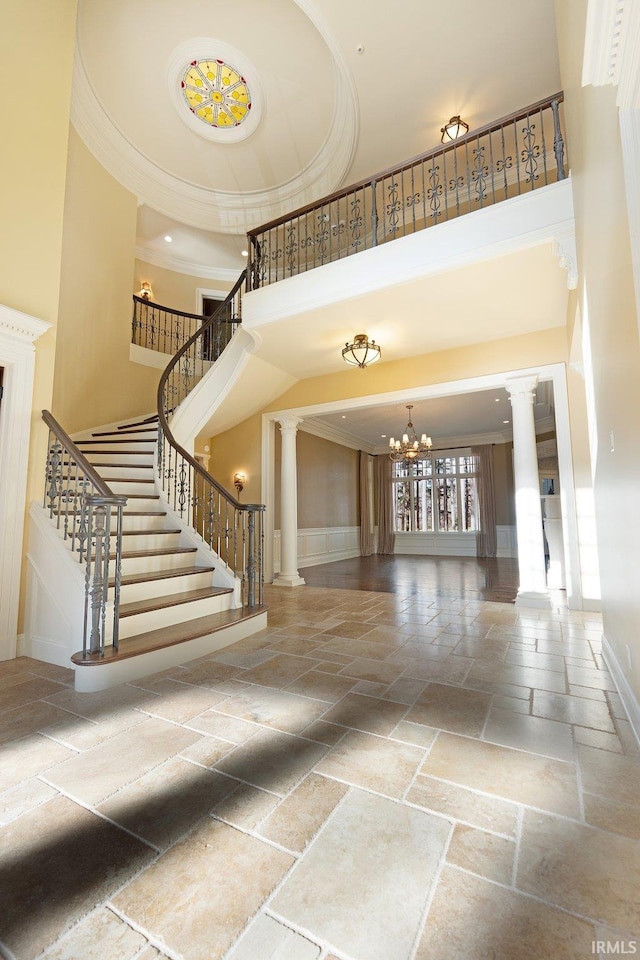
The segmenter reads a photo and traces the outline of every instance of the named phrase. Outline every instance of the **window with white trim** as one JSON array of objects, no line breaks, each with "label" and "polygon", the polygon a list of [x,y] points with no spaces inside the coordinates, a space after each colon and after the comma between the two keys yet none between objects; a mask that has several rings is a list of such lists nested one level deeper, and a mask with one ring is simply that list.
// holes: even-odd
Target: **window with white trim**
[{"label": "window with white trim", "polygon": [[411,463],[397,462],[393,464],[392,477],[392,489],[394,509],[394,532],[472,532],[478,530],[477,473],[477,459],[467,449],[462,451],[435,451],[428,458]]}]

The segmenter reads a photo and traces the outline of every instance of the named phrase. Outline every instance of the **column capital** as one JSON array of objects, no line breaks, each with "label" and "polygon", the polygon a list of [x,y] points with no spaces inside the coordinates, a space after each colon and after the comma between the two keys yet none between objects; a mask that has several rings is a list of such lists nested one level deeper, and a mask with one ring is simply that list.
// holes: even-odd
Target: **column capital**
[{"label": "column capital", "polygon": [[302,418],[292,416],[290,417],[284,417],[275,421],[280,425],[281,434],[283,435],[287,434],[294,435],[297,433],[298,426],[303,422]]},{"label": "column capital", "polygon": [[512,404],[516,401],[523,401],[533,403],[535,399],[535,390],[538,383],[538,379],[537,375],[516,378],[506,381],[505,388],[509,394],[510,400]]}]

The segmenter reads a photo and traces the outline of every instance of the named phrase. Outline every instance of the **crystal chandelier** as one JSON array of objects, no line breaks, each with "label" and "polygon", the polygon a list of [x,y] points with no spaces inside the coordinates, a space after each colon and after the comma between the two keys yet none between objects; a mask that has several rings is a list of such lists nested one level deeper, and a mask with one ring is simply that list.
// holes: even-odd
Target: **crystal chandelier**
[{"label": "crystal chandelier", "polygon": [[402,441],[390,438],[390,450],[389,457],[394,462],[404,462],[408,464],[428,457],[432,447],[432,439],[423,433],[419,441],[411,419],[411,410],[414,405],[407,405],[409,416],[406,432],[403,434]]}]

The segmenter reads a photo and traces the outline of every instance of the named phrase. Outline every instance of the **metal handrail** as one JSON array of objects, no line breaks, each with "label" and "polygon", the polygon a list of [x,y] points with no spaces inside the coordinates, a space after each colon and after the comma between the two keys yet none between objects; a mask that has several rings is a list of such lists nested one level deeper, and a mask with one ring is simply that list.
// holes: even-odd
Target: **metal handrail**
[{"label": "metal handrail", "polygon": [[[158,417],[157,469],[160,483],[170,505],[188,525],[202,537],[240,581],[243,606],[255,607],[263,604],[263,504],[243,504],[223,487],[194,457],[177,442],[169,423],[170,415],[208,371],[221,354],[240,323],[241,295],[248,272],[244,270],[225,300],[178,351],[164,370],[159,382],[157,395]],[[233,320],[221,318],[230,307],[233,313]]]},{"label": "metal handrail", "polygon": [[[564,99],[563,92],[559,92],[473,131],[450,143],[442,145],[335,192],[248,232],[250,286],[254,289],[349,255],[468,212],[476,205],[482,207],[537,186],[565,178],[564,142],[560,124],[559,108]],[[521,121],[527,121],[521,131],[515,128]]]},{"label": "metal handrail", "polygon": [[107,627],[108,593],[110,585],[109,570],[113,567],[113,601],[111,631],[110,637],[114,650],[118,650],[123,514],[127,496],[115,494],[58,422],[48,410],[42,410],[42,417],[49,430],[43,507],[48,508],[50,519],[56,518],[57,527],[85,567],[85,590],[83,628],[83,656],[90,654],[103,656],[109,631]]},{"label": "metal handrail", "polygon": [[[198,330],[206,319],[207,315],[178,310],[134,294],[132,298],[133,308],[131,330],[131,343],[135,345],[173,356]],[[225,323],[225,319],[220,319],[218,323]]]}]

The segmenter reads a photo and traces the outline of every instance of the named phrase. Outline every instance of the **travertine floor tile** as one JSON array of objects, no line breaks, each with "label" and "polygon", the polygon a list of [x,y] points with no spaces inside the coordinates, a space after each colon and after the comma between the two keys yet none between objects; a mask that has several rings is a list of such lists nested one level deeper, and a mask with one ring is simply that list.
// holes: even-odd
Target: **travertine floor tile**
[{"label": "travertine floor tile", "polygon": [[216,689],[219,683],[230,680],[239,675],[244,679],[244,672],[239,668],[210,659],[207,659],[199,663],[182,672],[179,677],[181,682],[189,684],[207,686]]},{"label": "travertine floor tile", "polygon": [[[0,823],[8,823],[12,821],[57,795],[57,791],[37,778],[24,781],[11,789],[0,792]],[[1,781],[4,786],[4,774]]]},{"label": "travertine floor tile", "polygon": [[273,794],[241,782],[230,795],[217,804],[214,814],[215,818],[226,821],[232,825],[244,830],[253,830],[275,809],[281,798]]},{"label": "travertine floor tile", "polygon": [[599,730],[595,730],[578,726],[574,726],[574,736],[576,744],[579,744],[604,750],[608,750],[617,753],[623,753],[624,751],[617,734],[603,732]]},{"label": "travertine floor tile", "polygon": [[421,747],[427,748],[431,745],[438,733],[438,730],[421,724],[413,723],[402,720],[394,729],[389,736],[393,739],[400,740]]},{"label": "travertine floor tile", "polygon": [[571,911],[640,934],[640,905],[638,899],[640,884],[640,841],[619,836],[553,816],[525,810],[516,884],[519,888]]},{"label": "travertine floor tile", "polygon": [[246,682],[255,683],[277,688],[284,687],[317,665],[317,661],[304,657],[300,657],[287,654],[278,654],[266,662],[243,673],[242,679]]},{"label": "travertine floor tile", "polygon": [[312,773],[292,792],[264,822],[259,830],[261,835],[295,852],[302,852],[349,789],[341,783]]},{"label": "travertine floor tile", "polygon": [[162,688],[156,688],[157,692],[163,694],[154,701],[147,701],[138,708],[147,714],[180,723],[187,721],[208,709],[214,706],[225,698],[223,694],[204,687],[195,687],[190,684],[179,683],[172,679],[168,679],[162,682]]},{"label": "travertine floor tile", "polygon": [[48,773],[47,777],[55,786],[89,804],[98,803],[198,739],[198,734],[158,719],[148,719],[136,728],[135,737],[122,734],[82,754],[60,763]]},{"label": "travertine floor tile", "polygon": [[0,875],[0,940],[21,960],[30,960],[68,929],[96,903],[106,898],[155,855],[150,848],[67,798],[59,796],[39,807],[28,817],[22,817],[0,831],[0,859],[3,865]]},{"label": "travertine floor tile", "polygon": [[292,789],[324,755],[328,748],[320,743],[272,730],[263,730],[230,753],[217,765],[216,769],[233,777],[282,796]]},{"label": "travertine floor tile", "polygon": [[[273,912],[350,956],[363,960],[407,960],[438,864],[451,829],[445,821],[381,798],[357,791],[346,798],[303,859],[297,865],[271,903]],[[348,858],[344,856],[345,848],[351,852]]]},{"label": "travertine floor tile", "polygon": [[154,930],[170,951],[188,960],[218,960],[227,952],[248,922],[293,863],[292,857],[219,821],[207,821],[185,840],[174,846],[114,898],[114,906],[140,928]]},{"label": "travertine floor tile", "polygon": [[209,710],[195,717],[185,723],[189,728],[237,745],[245,741],[263,729],[259,724],[224,715],[213,710]]},{"label": "travertine floor tile", "polygon": [[330,639],[325,635],[326,642],[317,651],[317,655],[321,656],[323,652],[339,654],[343,656],[347,656],[353,659],[384,660],[395,652],[397,646],[391,644],[371,641],[367,639],[343,638],[334,637]]},{"label": "travertine floor tile", "polygon": [[491,702],[491,695],[477,691],[459,687],[453,687],[435,683],[427,686],[405,718],[410,722],[419,723],[453,732],[466,734],[470,736],[479,736],[482,732]]},{"label": "travertine floor tile", "polygon": [[447,851],[447,861],[485,878],[507,886],[511,884],[516,843],[482,830],[460,824],[455,827],[454,833]]},{"label": "travertine floor tile", "polygon": [[611,733],[615,730],[606,702],[596,702],[578,697],[535,690],[533,698],[533,708],[532,713],[537,716],[593,728]]},{"label": "travertine floor tile", "polygon": [[318,701],[283,691],[277,691],[267,687],[263,688],[249,685],[246,689],[233,695],[217,707],[217,712],[272,727],[290,733],[297,733],[319,718],[327,710],[327,703]]},{"label": "travertine floor tile", "polygon": [[133,722],[138,722],[139,715],[134,708],[144,705],[147,701],[152,701],[156,698],[151,692],[129,684],[124,684],[107,690],[94,693],[80,693],[73,690],[65,690],[47,697],[47,701],[71,713],[90,720],[99,721],[103,719],[113,720],[115,716],[123,717],[123,723],[130,714]]},{"label": "travertine floor tile", "polygon": [[35,735],[5,744],[0,748],[1,782],[3,788],[7,789],[49,770],[64,761],[78,756],[75,752],[36,733]]},{"label": "travertine floor tile", "polygon": [[329,709],[323,716],[324,721],[384,736],[388,736],[407,711],[406,705],[351,693],[347,695],[334,706]]},{"label": "travertine floor tile", "polygon": [[[336,676],[332,673],[323,673],[321,668],[311,670],[290,683],[286,688],[289,692],[332,703],[336,702],[353,688],[356,682],[354,679],[340,676]],[[343,664],[327,664],[328,667],[335,669],[336,673],[342,669]]]},{"label": "travertine floor tile", "polygon": [[44,955],[43,960],[119,960],[139,960],[139,952],[147,943],[146,938],[126,924],[110,910],[106,908],[99,908],[78,924]]},{"label": "travertine floor tile", "polygon": [[444,733],[439,736],[424,763],[421,772],[510,800],[574,817],[580,817],[576,773],[574,764],[546,758],[522,751]]},{"label": "travertine floor tile", "polygon": [[582,776],[584,789],[591,793],[601,795],[615,801],[640,806],[640,765],[637,760],[606,751],[580,745],[577,748],[578,761]]},{"label": "travertine floor tile", "polygon": [[240,942],[228,956],[228,960],[297,960],[317,960],[321,952],[321,947],[265,914],[261,914]]},{"label": "travertine floor tile", "polygon": [[492,707],[483,735],[485,740],[563,760],[574,760],[574,752],[571,728],[569,724],[522,714],[515,714],[511,711]]},{"label": "travertine floor tile", "polygon": [[450,867],[444,867],[416,955],[416,960],[516,960],[583,960],[592,955],[591,948],[594,932],[592,925],[516,892]]},{"label": "travertine floor tile", "polygon": [[465,680],[474,661],[470,659],[451,655],[447,659],[439,661],[433,660],[425,660],[420,662],[412,661],[405,669],[404,676],[422,680],[436,682],[440,681],[450,684],[462,684]]},{"label": "travertine floor tile", "polygon": [[553,671],[511,664],[497,664],[493,662],[477,660],[469,672],[468,681],[487,680],[494,683],[499,682],[561,693],[565,693],[565,683],[564,674]]},{"label": "travertine floor tile", "polygon": [[224,798],[234,791],[237,785],[235,781],[176,757],[163,763],[97,807],[104,816],[160,849],[165,848],[188,832]]},{"label": "travertine floor tile", "polygon": [[634,806],[609,800],[602,797],[592,795],[585,792],[583,796],[586,822],[596,827],[636,839],[640,840],[640,806]]},{"label": "travertine floor tile", "polygon": [[317,772],[393,797],[400,797],[409,785],[424,756],[425,751],[413,746],[354,731],[350,731],[317,766]]},{"label": "travertine floor tile", "polygon": [[60,684],[45,678],[29,677],[22,682],[0,689],[0,714],[15,708],[20,708],[30,703],[58,693],[66,688]]},{"label": "travertine floor tile", "polygon": [[408,802],[442,814],[450,818],[463,821],[479,828],[510,836],[515,834],[518,808],[514,804],[494,798],[486,797],[465,788],[428,776],[418,775],[406,798]]},{"label": "travertine floor tile", "polygon": [[365,680],[387,684],[393,683],[404,672],[404,666],[393,663],[361,658],[354,661],[343,668],[340,675]]}]

